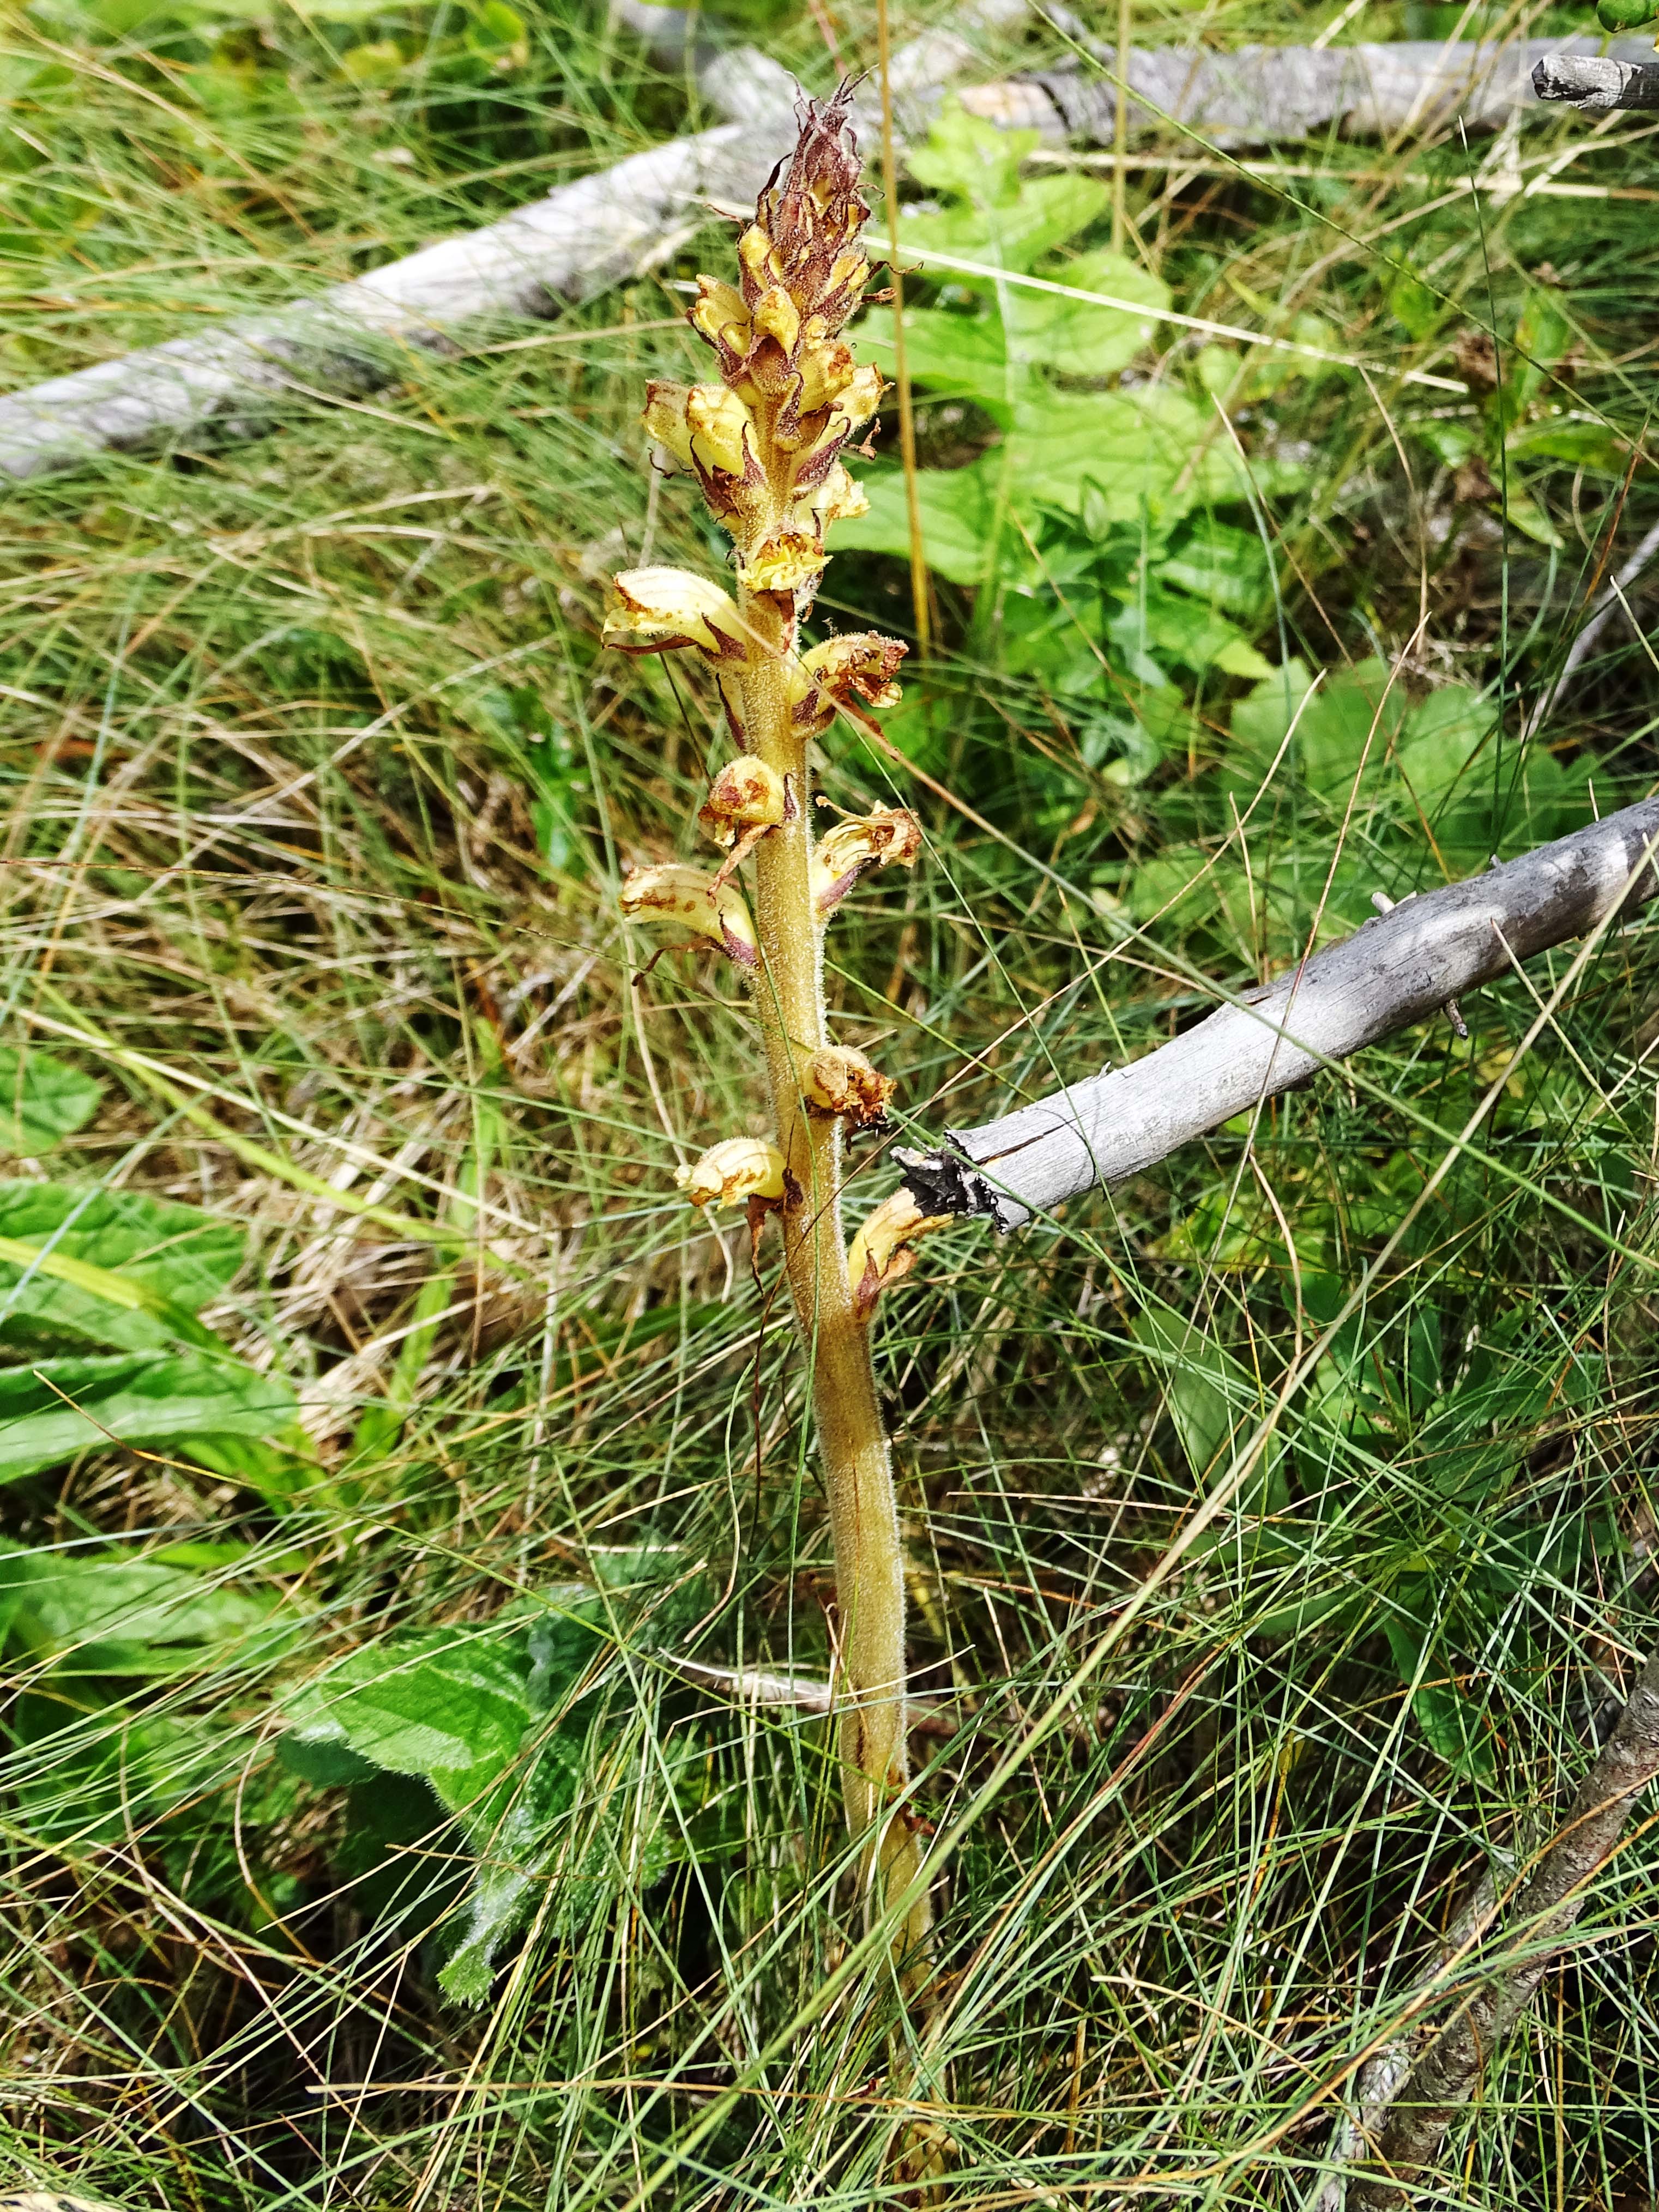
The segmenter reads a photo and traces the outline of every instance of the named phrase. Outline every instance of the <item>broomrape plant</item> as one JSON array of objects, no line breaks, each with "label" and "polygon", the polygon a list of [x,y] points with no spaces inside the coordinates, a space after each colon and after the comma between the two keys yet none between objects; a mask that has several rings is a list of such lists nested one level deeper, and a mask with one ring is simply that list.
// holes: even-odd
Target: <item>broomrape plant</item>
[{"label": "broomrape plant", "polygon": [[[726,856],[713,873],[678,864],[633,872],[622,892],[625,915],[692,927],[751,975],[775,1125],[775,1139],[728,1139],[679,1177],[692,1204],[745,1205],[757,1237],[769,1214],[779,1219],[795,1322],[807,1363],[836,1557],[842,1710],[837,1735],[848,1821],[863,1842],[862,1880],[874,1911],[902,1894],[919,1866],[913,1821],[902,1802],[907,1779],[902,1564],[890,1455],[872,1368],[870,1326],[878,1294],[911,1263],[911,1241],[931,1224],[906,1192],[884,1203],[845,1246],[841,1217],[843,1131],[878,1123],[894,1087],[861,1054],[830,1042],[822,980],[825,927],[862,872],[916,859],[921,827],[907,810],[885,809],[815,835],[808,750],[840,714],[865,724],[869,708],[895,704],[902,643],[874,633],[839,635],[803,650],[799,635],[826,564],[825,530],[867,509],[840,455],[877,410],[884,380],[838,337],[870,275],[860,238],[868,216],[844,87],[830,103],[803,102],[796,150],[769,178],[738,245],[738,286],[703,275],[688,321],[716,356],[719,382],[649,385],[643,421],[653,437],[698,479],[709,509],[733,539],[737,593],[673,568],[645,568],[614,578],[605,640],[626,652],[694,651],[711,665],[738,755],[716,775],[698,821]],[[925,1898],[908,1907],[895,1941],[915,1959],[928,1924]],[[737,880],[743,866],[753,868],[752,907]]]}]

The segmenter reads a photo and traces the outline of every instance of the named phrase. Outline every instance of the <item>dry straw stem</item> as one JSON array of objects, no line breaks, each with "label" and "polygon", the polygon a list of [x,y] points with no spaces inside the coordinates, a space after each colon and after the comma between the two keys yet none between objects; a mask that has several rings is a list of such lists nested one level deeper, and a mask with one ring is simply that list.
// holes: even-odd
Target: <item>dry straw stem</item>
[{"label": "dry straw stem", "polygon": [[[836,1553],[842,1717],[838,1735],[848,1823],[863,1844],[866,1890],[874,1909],[911,1887],[920,1863],[908,1817],[903,1565],[890,1455],[871,1360],[870,1311],[881,1285],[900,1273],[921,1218],[883,1209],[860,1231],[850,1269],[840,1218],[844,1129],[878,1116],[890,1085],[830,1036],[822,976],[825,925],[865,868],[913,861],[921,839],[914,817],[891,808],[816,836],[809,749],[841,713],[891,703],[902,645],[877,635],[842,635],[802,652],[799,634],[825,566],[825,528],[866,504],[839,456],[876,410],[883,382],[839,337],[870,274],[860,239],[867,216],[845,90],[826,106],[803,102],[794,154],[769,177],[738,244],[739,287],[704,276],[688,320],[716,358],[719,383],[650,386],[644,422],[669,460],[696,474],[708,506],[735,544],[736,599],[707,579],[667,568],[629,571],[616,578],[605,637],[629,652],[692,649],[708,663],[741,759],[720,772],[699,819],[732,855],[716,878],[678,865],[630,879],[623,901],[631,915],[670,919],[719,939],[751,971],[776,1146],[729,1139],[686,1177],[693,1198],[745,1197],[757,1237],[769,1212],[780,1218],[793,1309],[805,1358]],[[753,903],[733,933],[734,867],[752,849]],[[924,1889],[908,1905],[899,1944],[915,1957],[928,1924]],[[695,881],[705,884],[702,921],[687,910]]]},{"label": "dry straw stem", "polygon": [[[1430,2042],[1386,2108],[1374,2138],[1378,2170],[1358,2178],[1348,2199],[1361,2212],[1395,2212],[1414,2200],[1444,2136],[1480,2082],[1484,2063],[1523,2013],[1588,1900],[1592,1879],[1613,1855],[1638,1794],[1659,1775],[1659,1651],[1649,1657],[1610,1738],[1590,1767],[1559,1832],[1515,1895],[1503,1960],[1494,1960],[1477,1987]],[[1444,1971],[1449,1975],[1462,1965],[1455,1958]]]},{"label": "dry straw stem", "polygon": [[940,1152],[904,1155],[908,1185],[927,1212],[985,1213],[1006,1233],[1094,1188],[1120,1183],[1233,1116],[1307,1080],[1317,1071],[1418,1022],[1527,958],[1594,932],[1613,915],[1659,895],[1651,850],[1659,835],[1659,799],[1650,799],[1480,875],[1404,901],[1348,939],[1305,959],[1277,983],[1224,1005],[1192,1029],[1134,1063],[1105,1071],[979,1127],[951,1130]]}]

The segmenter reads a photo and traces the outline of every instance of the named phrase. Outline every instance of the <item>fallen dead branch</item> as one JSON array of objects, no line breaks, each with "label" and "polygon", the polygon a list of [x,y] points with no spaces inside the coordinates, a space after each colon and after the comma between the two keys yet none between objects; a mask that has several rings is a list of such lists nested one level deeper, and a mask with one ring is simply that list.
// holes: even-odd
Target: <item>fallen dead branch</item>
[{"label": "fallen dead branch", "polygon": [[[1183,48],[1133,49],[1129,57],[1127,127],[1133,135],[1177,124],[1215,146],[1230,147],[1310,137],[1336,126],[1356,137],[1432,133],[1458,118],[1467,128],[1495,128],[1565,94],[1543,91],[1538,71],[1595,57],[1605,45],[1619,70],[1652,48],[1645,39],[1609,42],[1588,39],[1498,42],[1408,41],[1328,48],[1248,46],[1226,53]],[[1113,137],[1117,96],[1115,51],[1089,40],[1100,70],[1077,68],[1037,72],[963,92],[963,106],[1000,125],[1037,129],[1046,136],[1108,143]]]},{"label": "fallen dead branch", "polygon": [[1109,1069],[977,1128],[949,1130],[944,1148],[933,1153],[901,1152],[908,1185],[926,1214],[988,1214],[1005,1233],[1097,1187],[1120,1183],[1233,1116],[1304,1081],[1316,1072],[1413,1024],[1545,950],[1583,937],[1613,915],[1659,895],[1653,852],[1659,841],[1659,799],[1650,799],[1477,877],[1405,901],[1344,941],[1310,957],[1276,984],[1229,1001],[1194,1027],[1132,1065]]},{"label": "fallen dead branch", "polygon": [[[1615,42],[1605,54],[1571,45],[1564,49],[1550,41],[1550,51],[1539,58],[1533,72],[1533,84],[1540,100],[1571,104],[1589,113],[1659,108],[1659,65],[1634,58],[1624,42]],[[1643,40],[1638,51],[1650,51]]]}]

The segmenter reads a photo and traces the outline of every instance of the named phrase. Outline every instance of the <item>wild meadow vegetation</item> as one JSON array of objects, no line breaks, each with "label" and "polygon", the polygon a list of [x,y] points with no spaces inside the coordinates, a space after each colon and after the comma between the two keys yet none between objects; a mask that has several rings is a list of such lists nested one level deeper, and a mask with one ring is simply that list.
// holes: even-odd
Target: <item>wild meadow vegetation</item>
[{"label": "wild meadow vegetation", "polygon": [[[1604,937],[1524,1054],[1568,951],[1335,1073],[1006,1243],[975,1222],[935,1232],[875,1323],[904,1543],[919,1816],[950,1838],[923,2006],[863,1936],[832,1730],[822,1711],[732,1693],[744,1671],[829,1681],[838,1632],[827,1514],[776,1246],[675,1188],[706,1143],[771,1127],[752,1004],[717,951],[623,922],[624,869],[708,860],[695,821],[731,745],[707,669],[602,647],[606,579],[659,562],[718,575],[729,551],[685,477],[649,466],[645,384],[708,373],[683,316],[697,270],[732,276],[732,227],[715,216],[666,263],[552,322],[487,328],[386,392],[311,401],[8,491],[0,595],[5,1010],[0,1079],[0,1610],[4,1644],[0,2183],[164,2211],[675,2206],[1314,2205],[1353,2058],[1389,2032],[1463,1893],[1528,1862],[1652,1644],[1659,959],[1648,918]],[[1468,874],[1647,793],[1659,773],[1647,586],[1541,717],[1585,608],[1653,522],[1659,170],[1642,116],[1534,120],[1508,149],[1443,131],[1252,151],[1253,169],[1175,132],[1114,204],[1110,170],[947,112],[903,164],[904,308],[928,579],[921,653],[892,392],[878,416],[866,515],[837,524],[813,635],[880,628],[912,643],[884,746],[843,722],[819,739],[823,797],[848,815],[911,807],[924,850],[854,890],[828,944],[830,1033],[895,1078],[894,1131],[925,1143],[1157,1042],[1392,899]],[[702,122],[694,88],[590,5],[33,0],[0,26],[0,356],[9,389],[326,286]],[[1623,2212],[1655,2202],[1654,1842],[1645,1805],[1424,2201]],[[1452,1166],[1285,1414],[1255,1478],[1109,1653],[1090,1656],[1451,1150]],[[877,52],[866,0],[720,17],[823,91]],[[1336,9],[1147,3],[1139,40],[1309,40]],[[1573,12],[1341,10],[1343,40],[1580,29]],[[895,1187],[889,1136],[853,1146],[844,1203],[854,1223]],[[1069,51],[1043,22],[984,49],[983,76]],[[874,304],[848,335],[890,375],[894,310]]]}]

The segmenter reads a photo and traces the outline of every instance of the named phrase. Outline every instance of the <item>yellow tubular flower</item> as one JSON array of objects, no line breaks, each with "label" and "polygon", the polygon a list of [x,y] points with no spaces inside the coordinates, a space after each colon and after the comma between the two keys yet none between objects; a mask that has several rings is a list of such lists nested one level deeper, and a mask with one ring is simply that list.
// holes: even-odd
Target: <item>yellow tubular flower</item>
[{"label": "yellow tubular flower", "polygon": [[694,646],[718,661],[740,661],[747,659],[744,622],[735,601],[719,586],[693,574],[665,566],[624,571],[613,579],[602,633],[604,644],[627,652],[642,654]]},{"label": "yellow tubular flower", "polygon": [[693,1205],[700,1208],[708,1205],[734,1206],[753,1199],[781,1202],[784,1194],[785,1161],[777,1145],[761,1138],[740,1137],[721,1141],[708,1151],[692,1166],[678,1169],[675,1181]]},{"label": "yellow tubular flower", "polygon": [[752,920],[742,893],[730,884],[720,884],[705,871],[684,864],[672,863],[630,872],[624,879],[619,904],[624,919],[679,924],[717,945],[740,964],[751,967],[757,963],[757,944]]},{"label": "yellow tubular flower", "polygon": [[697,817],[700,823],[716,843],[730,849],[742,830],[775,827],[790,817],[789,795],[782,778],[767,763],[751,756],[728,763],[718,775]]},{"label": "yellow tubular flower", "polygon": [[808,1104],[818,1111],[842,1115],[853,1128],[866,1128],[881,1122],[896,1085],[892,1079],[879,1073],[862,1053],[847,1047],[826,1047],[813,1054],[805,1065],[802,1091]]},{"label": "yellow tubular flower", "polygon": [[931,1230],[949,1224],[954,1216],[924,1216],[913,1193],[902,1187],[876,1208],[856,1231],[848,1248],[848,1266],[854,1306],[860,1317],[867,1317],[882,1291],[901,1279],[915,1265],[914,1241]]},{"label": "yellow tubular flower", "polygon": [[820,841],[811,864],[816,908],[821,917],[832,912],[862,873],[871,866],[912,866],[921,849],[921,830],[916,817],[907,809],[895,808],[838,823]]}]

